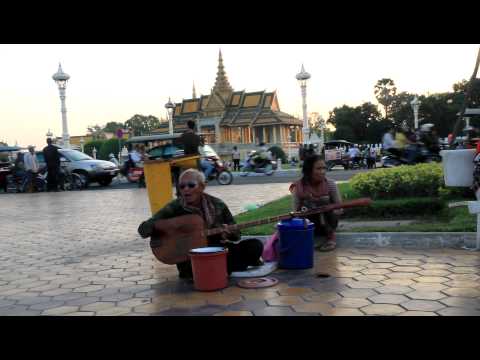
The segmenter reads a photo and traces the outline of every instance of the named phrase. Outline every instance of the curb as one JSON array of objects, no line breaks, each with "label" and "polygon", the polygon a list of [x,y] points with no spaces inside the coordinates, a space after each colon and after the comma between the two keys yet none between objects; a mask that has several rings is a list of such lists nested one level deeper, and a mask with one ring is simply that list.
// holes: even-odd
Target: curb
[{"label": "curb", "polygon": [[[336,234],[338,247],[373,248],[378,248],[399,247],[407,249],[426,249],[456,248],[461,249],[465,246],[473,249],[476,245],[476,232],[383,232],[361,233],[337,232]],[[242,236],[242,239],[255,237],[265,243],[270,236],[259,235],[257,236],[254,235],[250,236]]]}]

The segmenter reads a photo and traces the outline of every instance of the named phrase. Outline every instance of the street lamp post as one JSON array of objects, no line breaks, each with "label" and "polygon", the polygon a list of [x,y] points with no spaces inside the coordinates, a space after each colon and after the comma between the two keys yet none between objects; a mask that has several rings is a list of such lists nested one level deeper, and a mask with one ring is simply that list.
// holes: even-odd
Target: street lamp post
[{"label": "street lamp post", "polygon": [[169,124],[169,134],[172,135],[173,135],[173,110],[175,107],[175,106],[171,101],[170,96],[169,99],[167,103],[165,105],[166,110],[167,108],[167,113]]},{"label": "street lamp post", "polygon": [[294,138],[293,133],[295,129],[295,126],[291,125],[288,127],[290,128],[289,141],[288,145],[289,151],[289,156],[290,162],[292,158],[291,149],[294,142]]},{"label": "street lamp post", "polygon": [[303,63],[301,70],[296,76],[296,78],[299,82],[301,89],[302,98],[303,116],[303,132],[304,136],[303,143],[308,144],[310,143],[309,136],[310,131],[308,121],[307,114],[306,91],[306,87],[307,81],[312,76],[307,72],[305,71]]},{"label": "street lamp post", "polygon": [[49,128],[48,131],[46,134],[47,140],[48,138],[52,139],[53,135],[53,134]]},{"label": "street lamp post", "polygon": [[319,125],[321,133],[321,138],[320,136],[321,144],[320,150],[321,152],[321,148],[322,150],[325,142],[324,134],[325,126],[325,121],[321,115],[320,114],[318,121],[319,121]]},{"label": "street lamp post", "polygon": [[85,142],[83,137],[80,138],[81,151],[84,152],[84,142]]},{"label": "street lamp post", "polygon": [[66,84],[70,77],[68,74],[64,73],[61,67],[61,63],[59,66],[58,71],[52,76],[53,80],[57,83],[59,90],[61,102],[62,123],[62,127],[63,133],[62,131],[63,146],[66,148],[70,148],[70,144],[69,140],[70,138],[68,133],[67,118],[66,112],[67,112],[65,104],[66,92]]},{"label": "street lamp post", "polygon": [[419,98],[416,95],[415,98],[411,101],[410,105],[411,104],[414,114],[414,124],[415,130],[418,129],[418,116],[419,108],[421,104],[421,101],[417,99]]}]

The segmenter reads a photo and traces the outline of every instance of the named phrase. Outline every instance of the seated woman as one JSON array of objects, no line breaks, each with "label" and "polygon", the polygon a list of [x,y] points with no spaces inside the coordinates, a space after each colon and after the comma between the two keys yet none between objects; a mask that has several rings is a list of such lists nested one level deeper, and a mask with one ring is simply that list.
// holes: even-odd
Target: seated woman
[{"label": "seated woman", "polygon": [[[306,158],[302,169],[303,177],[290,186],[290,191],[293,196],[293,211],[299,211],[303,208],[311,209],[329,204],[342,202],[341,195],[336,184],[333,180],[326,178],[326,167],[324,159],[320,155],[316,155]],[[338,220],[337,216],[343,213],[343,209],[340,209],[329,212],[316,214],[307,218],[315,224],[315,236],[326,236],[326,242],[320,246],[319,251],[330,251],[336,249],[336,240],[335,231],[338,225]]]},{"label": "seated woman", "polygon": [[[149,237],[153,234],[156,228],[156,221],[160,219],[167,219],[189,214],[198,214],[204,219],[206,227],[210,229],[235,224],[232,214],[226,205],[223,201],[208,194],[204,193],[205,187],[205,177],[203,173],[195,169],[188,169],[180,175],[179,182],[179,189],[181,196],[167,204],[148,220],[141,223],[138,229],[139,234],[144,238]],[[245,270],[250,266],[256,266],[261,264],[260,258],[263,251],[263,245],[261,241],[257,239],[249,239],[236,243],[240,238],[240,231],[224,232],[222,234],[210,236],[207,239],[209,246],[223,246],[228,248],[227,263],[227,269],[228,273]],[[190,260],[177,264],[180,278],[191,279],[193,275]]]}]

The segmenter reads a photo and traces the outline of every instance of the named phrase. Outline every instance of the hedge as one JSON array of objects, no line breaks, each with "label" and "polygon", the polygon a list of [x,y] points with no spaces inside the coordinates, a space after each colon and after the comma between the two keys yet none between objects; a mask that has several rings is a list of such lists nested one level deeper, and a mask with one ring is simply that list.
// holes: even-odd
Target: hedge
[{"label": "hedge", "polygon": [[401,217],[410,218],[414,215],[437,215],[446,208],[445,201],[439,198],[401,198],[403,199],[381,200],[373,201],[371,205],[362,207],[358,207],[347,209],[345,211],[345,218],[347,219],[351,217],[356,218],[376,218],[380,219],[391,218],[399,218]]},{"label": "hedge", "polygon": [[393,168],[383,169],[378,169],[374,171],[358,174],[349,181],[353,190],[363,196],[368,196],[374,199],[387,199],[411,197],[435,197],[439,195],[439,189],[444,187],[443,170],[441,164],[435,163],[428,164],[420,164],[412,166],[401,166]]}]

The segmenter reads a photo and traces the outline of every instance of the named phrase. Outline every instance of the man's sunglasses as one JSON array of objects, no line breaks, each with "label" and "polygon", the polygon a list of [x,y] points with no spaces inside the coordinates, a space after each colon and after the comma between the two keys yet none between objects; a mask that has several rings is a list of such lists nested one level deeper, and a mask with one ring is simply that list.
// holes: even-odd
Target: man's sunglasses
[{"label": "man's sunglasses", "polygon": [[181,183],[179,184],[179,188],[182,190],[186,188],[188,185],[188,188],[192,189],[196,187],[198,184],[198,182],[192,181],[185,183]]}]

